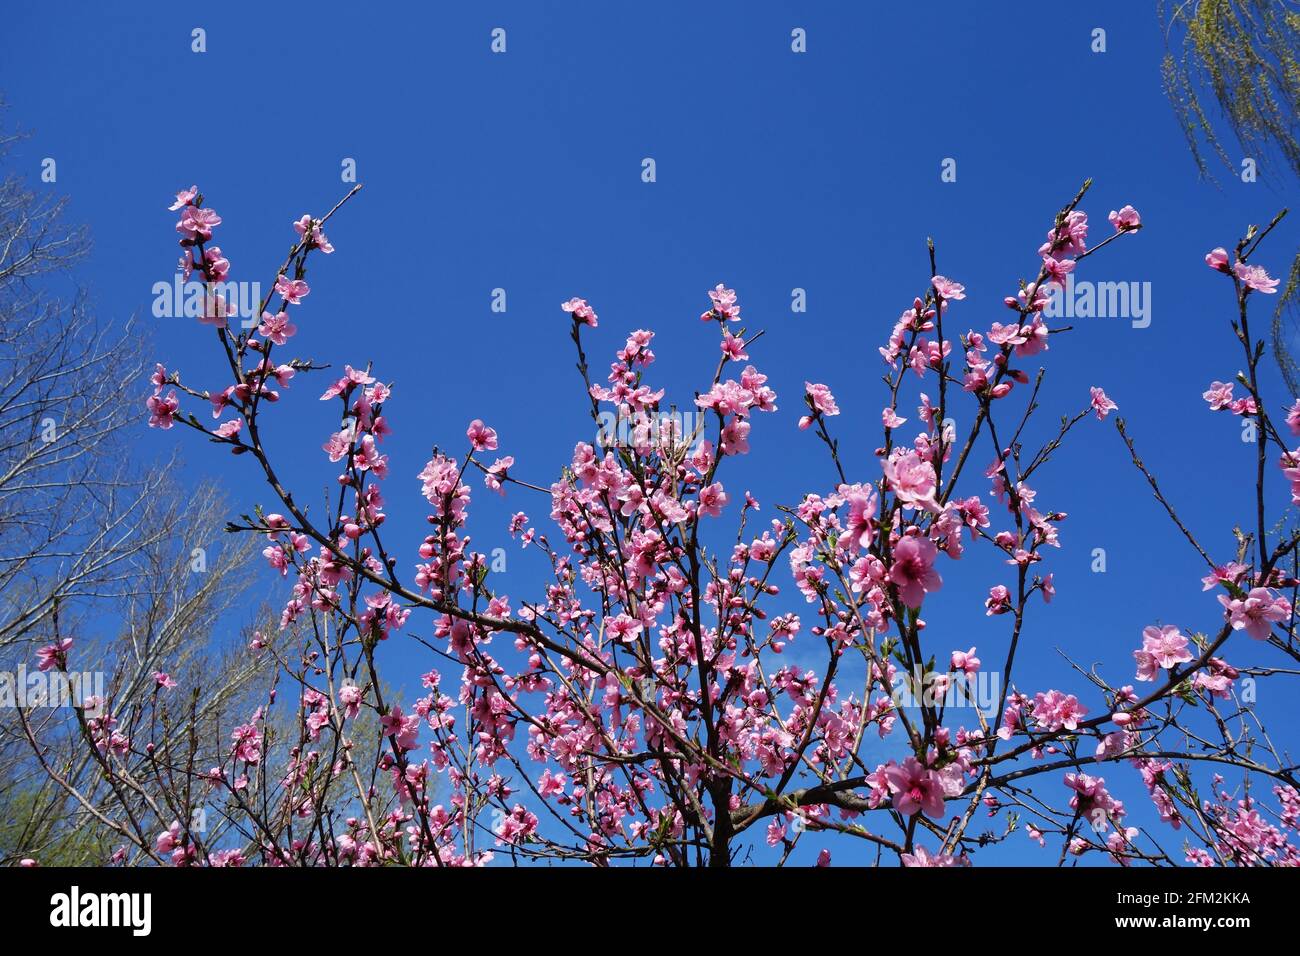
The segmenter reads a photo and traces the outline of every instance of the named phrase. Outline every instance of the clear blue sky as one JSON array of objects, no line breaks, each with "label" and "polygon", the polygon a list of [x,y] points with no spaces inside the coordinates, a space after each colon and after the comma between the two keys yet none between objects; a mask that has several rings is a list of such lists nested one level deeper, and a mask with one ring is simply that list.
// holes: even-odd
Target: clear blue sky
[{"label": "clear blue sky", "polygon": [[[697,321],[716,282],[737,288],[749,329],[767,329],[751,356],[780,395],[781,412],[755,422],[752,453],[727,482],[771,505],[832,487],[833,471],[812,437],[795,429],[804,379],[829,383],[845,413],[833,422],[851,469],[872,480],[883,395],[878,347],[928,276],[925,237],[936,238],[940,270],[968,287],[951,314],[963,330],[1005,318],[999,301],[1031,270],[1052,214],[1090,176],[1094,238],[1107,236],[1106,211],[1131,202],[1143,213],[1144,231],[1083,264],[1083,278],[1152,283],[1152,324],[1141,330],[1120,319],[1081,320],[1049,350],[1038,435],[1086,400],[1088,385],[1105,385],[1171,498],[1221,561],[1230,557],[1232,525],[1244,514],[1223,492],[1249,479],[1254,453],[1229,417],[1208,415],[1199,394],[1211,379],[1230,379],[1241,363],[1229,330],[1230,290],[1200,260],[1285,204],[1295,184],[1265,166],[1258,184],[1201,182],[1160,87],[1161,32],[1151,3],[1116,0],[1085,5],[989,4],[565,2],[402,5],[387,9],[349,3],[223,4],[203,13],[174,4],[41,4],[10,11],[0,42],[0,80],[13,120],[35,132],[14,154],[35,183],[43,157],[57,159],[57,188],[96,241],[83,275],[105,317],[145,316],[151,353],[198,388],[222,384],[209,333],[192,321],[151,318],[152,283],[170,280],[177,254],[170,194],[196,181],[225,220],[218,237],[236,279],[268,281],[293,239],[292,219],[326,211],[345,191],[339,163],[353,157],[365,189],[328,228],[338,253],[314,261],[294,353],[337,364],[369,362],[395,386],[388,512],[408,556],[424,532],[416,475],[434,442],[460,453],[466,422],[478,416],[496,428],[519,476],[547,484],[590,429],[559,302],[580,294],[601,313],[587,350],[598,373],[630,329],[655,329],[656,379],[683,406],[717,364],[716,332]],[[1217,601],[1201,593],[1196,556],[1171,533],[1111,427],[1089,420],[1037,480],[1041,502],[1071,514],[1046,568],[1056,574],[1058,602],[1030,622],[1016,683],[1031,691],[1071,683],[1055,647],[1128,680],[1141,628],[1158,620],[1206,630],[1220,621]],[[986,660],[1001,659],[1008,627],[979,613],[988,586],[1007,576],[996,556],[980,548],[945,573],[946,589],[926,617],[952,634],[940,650],[978,644]],[[275,415],[283,477],[307,497],[336,473],[318,451],[337,413],[315,400],[323,385],[298,379]],[[237,512],[269,499],[249,467],[180,432],[150,432],[140,420],[138,451],[145,459],[184,444],[186,476],[222,478]],[[472,530],[479,550],[506,545],[506,515],[522,507],[544,528],[548,503],[514,493],[503,503],[476,482]],[[538,593],[541,563],[510,548],[512,598]],[[1277,275],[1298,243],[1300,222],[1288,223],[1257,259]],[[429,663],[408,641],[384,647],[388,673],[418,675]],[[1152,819],[1132,769],[1108,767],[1138,822]],[[984,861],[1048,862],[1021,834]],[[1108,550],[1108,574],[1089,573],[1092,548]],[[807,289],[807,314],[790,312],[791,288]],[[489,52],[492,28],[507,30],[507,54]],[[791,53],[792,28],[807,30],[807,54]],[[1107,53],[1090,52],[1092,28],[1107,30]],[[507,289],[508,312],[489,311],[495,287]],[[206,29],[207,53],[191,53],[192,28]],[[641,182],[642,158],[656,159],[657,183]],[[957,160],[957,182],[940,182],[940,162]],[[1058,780],[1039,785],[1065,802]]]}]

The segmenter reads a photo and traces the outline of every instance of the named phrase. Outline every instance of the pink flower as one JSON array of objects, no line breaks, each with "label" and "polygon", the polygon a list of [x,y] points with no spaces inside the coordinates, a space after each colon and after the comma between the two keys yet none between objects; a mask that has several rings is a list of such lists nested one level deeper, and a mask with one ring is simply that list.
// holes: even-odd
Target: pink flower
[{"label": "pink flower", "polygon": [[933,465],[921,457],[916,450],[901,448],[896,449],[882,465],[889,488],[903,504],[937,513],[941,510],[934,498],[936,491],[936,478]]},{"label": "pink flower", "polygon": [[67,653],[73,645],[73,639],[65,638],[57,642],[37,649],[38,670],[43,671],[65,667],[67,662]]},{"label": "pink flower", "polygon": [[[1290,407],[1286,418],[1286,422],[1293,435],[1300,435],[1300,399],[1297,399],[1294,404]],[[162,387],[155,383],[158,388]],[[162,366],[159,366],[160,371]]]},{"label": "pink flower", "polygon": [[175,391],[173,390],[164,398],[160,395],[151,396],[147,398],[146,405],[150,415],[148,423],[150,427],[158,427],[165,430],[172,428],[174,416],[179,407],[179,402]]},{"label": "pink flower", "polygon": [[1035,315],[1029,324],[1021,328],[1019,337],[1024,340],[1015,344],[1014,354],[1021,357],[1032,356],[1048,349],[1049,329],[1039,316]]},{"label": "pink flower", "polygon": [[1111,411],[1118,410],[1118,406],[1106,395],[1102,388],[1098,387],[1090,387],[1091,399],[1091,406],[1096,413],[1098,420],[1104,420]]},{"label": "pink flower", "polygon": [[1279,280],[1269,276],[1263,267],[1248,264],[1238,261],[1233,268],[1233,272],[1240,281],[1250,289],[1268,294],[1276,293]]},{"label": "pink flower", "polygon": [[1003,614],[1012,610],[1009,590],[1006,586],[1001,584],[990,587],[989,596],[985,601],[986,611],[986,616],[991,616]]},{"label": "pink flower", "polygon": [[204,261],[207,266],[207,273],[210,280],[216,282],[224,281],[229,272],[230,264],[228,260],[222,256],[220,248],[214,246],[204,252]]},{"label": "pink flower", "polygon": [[701,321],[717,320],[722,321],[730,320],[734,321],[740,318],[740,307],[736,304],[737,298],[735,291],[731,289],[726,289],[723,284],[719,283],[714,290],[710,290],[708,294],[712,303],[712,309],[702,314]]},{"label": "pink flower", "polygon": [[491,490],[497,491],[501,495],[505,494],[503,487],[502,480],[508,477],[508,471],[515,461],[511,455],[499,459],[487,469],[485,476],[485,485]]},{"label": "pink flower", "polygon": [[1143,629],[1143,651],[1161,668],[1170,669],[1178,664],[1191,661],[1194,657],[1189,651],[1189,642],[1174,625],[1165,625],[1161,627],[1149,626]]},{"label": "pink flower", "polygon": [[169,854],[176,848],[182,845],[184,839],[179,821],[173,821],[166,830],[160,832],[155,841],[155,851],[160,854]]},{"label": "pink flower", "polygon": [[883,769],[884,779],[893,798],[893,807],[903,815],[910,816],[922,811],[932,817],[942,817],[944,813],[944,793],[941,778],[935,771],[927,769],[913,756],[909,756],[901,765],[892,763]]},{"label": "pink flower", "polygon": [[567,784],[567,776],[563,773],[553,773],[548,767],[538,780],[538,792],[545,797],[562,795]]},{"label": "pink flower", "polygon": [[177,683],[168,673],[161,671],[157,671],[153,673],[153,678],[157,687],[161,689],[169,690],[177,687]]},{"label": "pink flower", "polygon": [[840,411],[829,388],[825,384],[805,382],[805,400],[814,415],[800,417],[798,426],[801,430],[805,430],[812,424],[815,415],[819,414],[827,417],[838,416]]},{"label": "pink flower", "polygon": [[226,326],[228,318],[236,315],[237,311],[234,306],[230,304],[220,295],[209,293],[205,293],[203,300],[203,311],[199,318],[199,322],[221,328]]},{"label": "pink flower", "polygon": [[715,483],[701,489],[699,495],[699,512],[701,516],[719,517],[722,509],[727,503],[729,499],[720,483]]},{"label": "pink flower", "polygon": [[643,630],[643,626],[639,620],[626,614],[620,614],[605,620],[605,627],[607,634],[613,639],[626,644],[632,643]]},{"label": "pink flower", "polygon": [[574,297],[561,305],[562,310],[572,314],[575,320],[593,328],[597,327],[598,316],[585,299]]},{"label": "pink flower", "polygon": [[1202,578],[1203,590],[1208,591],[1223,583],[1236,584],[1249,568],[1245,565],[1234,561],[1222,566],[1215,567],[1212,573]]},{"label": "pink flower", "polygon": [[1136,680],[1144,682],[1153,681],[1159,672],[1159,664],[1151,653],[1144,649],[1139,649],[1132,653],[1137,664]]},{"label": "pink flower", "polygon": [[175,211],[192,204],[198,193],[198,189],[197,185],[193,185],[189,189],[179,191],[176,195],[175,201],[168,208],[169,211]]},{"label": "pink flower", "polygon": [[1068,695],[1056,690],[1051,690],[1046,693],[1035,694],[1033,713],[1038,724],[1048,731],[1056,731],[1061,729],[1076,730],[1079,722],[1087,713],[1087,709],[1082,706],[1075,695]]},{"label": "pink flower", "polygon": [[184,207],[181,218],[176,225],[176,230],[181,233],[184,243],[193,243],[199,241],[206,241],[212,237],[212,230],[223,221],[213,210],[189,205]]},{"label": "pink flower", "polygon": [[344,714],[347,719],[355,719],[359,713],[363,695],[360,687],[354,683],[345,683],[338,692],[339,699],[344,707]]},{"label": "pink flower", "polygon": [[1072,210],[1059,226],[1055,225],[1048,231],[1048,241],[1038,249],[1040,256],[1078,255],[1086,251],[1086,240],[1088,232],[1087,214],[1080,210]]},{"label": "pink flower", "polygon": [[957,867],[963,865],[960,859],[950,854],[930,854],[923,846],[915,845],[912,853],[904,853],[900,855],[900,860],[904,867],[937,868],[944,868]]},{"label": "pink flower", "polygon": [[1204,392],[1202,397],[1208,402],[1211,410],[1216,411],[1231,407],[1233,400],[1233,384],[1213,381],[1208,390]]},{"label": "pink flower", "polygon": [[474,419],[467,430],[466,434],[470,441],[473,451],[496,450],[498,446],[497,434],[494,429],[487,427],[480,419]]},{"label": "pink flower", "polygon": [[894,548],[894,561],[889,573],[889,579],[897,586],[900,600],[909,608],[920,608],[926,592],[938,591],[942,585],[941,577],[933,566],[937,553],[937,548],[929,539],[918,535],[910,535],[902,538]]},{"label": "pink flower", "polygon": [[749,356],[744,350],[745,346],[744,340],[727,332],[720,343],[722,352],[726,355],[729,360],[738,362],[748,360]]},{"label": "pink flower", "polygon": [[276,281],[275,290],[289,304],[299,304],[301,299],[308,295],[310,290],[308,285],[305,281],[298,279],[289,280],[285,275],[278,275]]},{"label": "pink flower", "polygon": [[350,365],[345,365],[345,374],[327,388],[319,400],[323,401],[350,393],[356,385],[367,385],[374,382],[374,378],[367,373],[355,369]]},{"label": "pink flower", "polygon": [[261,761],[263,738],[253,722],[245,725],[238,726],[232,731],[231,738],[234,745],[232,755],[235,759],[246,763],[255,764]]},{"label": "pink flower", "polygon": [[1069,275],[1073,272],[1077,264],[1073,259],[1064,259],[1058,260],[1049,256],[1043,260],[1043,267],[1045,271],[1048,285],[1065,286]]},{"label": "pink flower", "polygon": [[1205,263],[1211,268],[1225,273],[1230,271],[1228,265],[1228,253],[1224,248],[1220,247],[1213,250],[1205,256]]},{"label": "pink flower", "polygon": [[384,734],[395,738],[398,749],[405,751],[415,749],[417,741],[420,721],[418,714],[413,714],[408,717],[403,715],[400,705],[394,704],[387,713],[381,717],[381,727]]},{"label": "pink flower", "polygon": [[954,672],[963,672],[968,678],[976,675],[981,665],[980,659],[975,656],[976,647],[972,646],[968,651],[953,651],[951,655],[951,666]]},{"label": "pink flower", "polygon": [[306,239],[309,247],[318,249],[325,254],[331,254],[335,249],[322,231],[320,222],[312,219],[309,214],[305,214],[299,219],[293,223],[295,230],[300,237]]},{"label": "pink flower", "polygon": [[1107,217],[1118,233],[1133,231],[1141,227],[1141,221],[1139,213],[1130,205],[1126,205],[1117,212],[1112,210]]},{"label": "pink flower", "polygon": [[288,338],[296,334],[297,328],[290,320],[286,311],[281,310],[277,314],[273,315],[267,312],[262,312],[262,320],[257,332],[277,346],[285,345]]},{"label": "pink flower", "polygon": [[945,300],[961,300],[965,298],[965,287],[960,284],[941,275],[936,275],[932,277],[932,286],[940,297]]},{"label": "pink flower", "polygon": [[1271,624],[1288,620],[1292,613],[1291,603],[1261,586],[1250,590],[1246,598],[1229,600],[1225,595],[1219,595],[1219,600],[1226,610],[1233,630],[1244,630],[1255,640],[1265,640],[1271,635]]}]

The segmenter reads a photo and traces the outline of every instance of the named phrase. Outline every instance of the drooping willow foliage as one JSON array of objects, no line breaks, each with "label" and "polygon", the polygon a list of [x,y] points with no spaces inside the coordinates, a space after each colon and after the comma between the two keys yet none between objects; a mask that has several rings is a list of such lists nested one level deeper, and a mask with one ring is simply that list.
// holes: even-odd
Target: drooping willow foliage
[{"label": "drooping willow foliage", "polygon": [[1296,140],[1300,115],[1300,4],[1292,0],[1187,0],[1176,4],[1160,0],[1158,9],[1166,30],[1166,54],[1161,68],[1165,88],[1186,135],[1195,162],[1208,175],[1207,151],[1213,151],[1227,166],[1236,167],[1215,128],[1225,122],[1248,155],[1261,160],[1279,158],[1300,178],[1300,141]]},{"label": "drooping willow foliage", "polygon": [[[1279,161],[1284,170],[1300,180],[1300,4],[1292,0],[1188,0],[1173,4],[1160,0],[1157,10],[1166,30],[1166,52],[1162,65],[1163,84],[1185,133],[1192,156],[1203,175],[1210,176],[1206,153],[1214,153],[1227,167],[1237,169],[1216,129],[1226,125],[1246,154],[1262,165]],[[1273,318],[1272,351],[1291,392],[1300,395],[1300,368],[1288,335],[1300,326],[1300,257],[1298,253]]]}]

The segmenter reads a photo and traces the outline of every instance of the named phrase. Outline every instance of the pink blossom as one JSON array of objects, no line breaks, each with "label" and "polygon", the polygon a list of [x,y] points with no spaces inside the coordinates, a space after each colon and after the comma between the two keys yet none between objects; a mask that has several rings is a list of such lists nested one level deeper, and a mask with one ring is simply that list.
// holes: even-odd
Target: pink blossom
[{"label": "pink blossom", "polygon": [[564,773],[554,773],[548,768],[543,773],[538,782],[538,791],[544,797],[552,797],[562,795],[568,782]]},{"label": "pink blossom", "polygon": [[304,214],[301,218],[293,223],[295,230],[301,239],[305,239],[310,247],[317,248],[324,254],[334,253],[334,248],[322,231],[321,224],[318,220],[313,220],[309,214]]},{"label": "pink blossom", "polygon": [[1205,263],[1211,268],[1225,273],[1230,271],[1228,266],[1229,258],[1226,249],[1220,247],[1214,249],[1205,256]]},{"label": "pink blossom", "polygon": [[504,495],[503,481],[508,475],[508,470],[515,464],[515,459],[510,455],[496,460],[487,470],[485,477],[485,486]]},{"label": "pink blossom", "polygon": [[914,868],[942,868],[957,867],[963,865],[962,860],[950,854],[941,853],[932,854],[922,846],[915,844],[912,853],[904,853],[900,855],[900,861],[905,867]]},{"label": "pink blossom", "polygon": [[1087,709],[1081,705],[1076,696],[1072,694],[1068,695],[1056,690],[1051,690],[1046,693],[1035,694],[1033,712],[1035,719],[1040,726],[1049,731],[1056,731],[1061,729],[1076,730],[1079,722],[1087,713]]},{"label": "pink blossom", "polygon": [[744,350],[745,344],[743,339],[726,332],[721,342],[721,349],[723,354],[727,356],[728,360],[738,362],[748,360],[749,356]]},{"label": "pink blossom", "polygon": [[1178,664],[1191,661],[1193,657],[1189,650],[1189,642],[1174,625],[1150,626],[1143,629],[1143,651],[1151,657],[1160,668],[1171,669]]},{"label": "pink blossom", "polygon": [[285,345],[288,339],[297,333],[297,327],[290,320],[287,312],[282,310],[273,315],[267,312],[262,312],[262,321],[258,328],[258,333],[276,345],[281,346]]},{"label": "pink blossom", "polygon": [[1214,381],[1202,396],[1209,405],[1212,411],[1218,411],[1231,406],[1233,399],[1233,384]]},{"label": "pink blossom", "polygon": [[150,415],[148,423],[150,427],[158,427],[165,430],[172,427],[175,413],[179,410],[179,401],[176,393],[173,389],[164,399],[161,395],[150,396],[146,400],[146,405]]},{"label": "pink blossom", "polygon": [[969,678],[973,678],[979,670],[982,662],[975,655],[976,648],[972,646],[968,651],[952,651],[950,664],[954,672],[962,672]]},{"label": "pink blossom", "polygon": [[310,290],[308,284],[300,279],[289,280],[285,275],[278,275],[276,281],[275,290],[288,304],[299,304],[303,298],[309,294]]},{"label": "pink blossom", "polygon": [[209,240],[212,236],[212,230],[222,222],[222,218],[210,209],[188,205],[183,208],[181,218],[176,225],[176,229],[182,236],[184,242],[190,243]]},{"label": "pink blossom", "polygon": [[890,429],[897,428],[904,424],[908,420],[898,416],[893,408],[887,407],[882,412],[882,423],[884,427]]},{"label": "pink blossom", "polygon": [[727,503],[729,499],[720,483],[714,483],[702,489],[699,494],[699,512],[701,516],[719,517],[723,508]]},{"label": "pink blossom", "polygon": [[198,193],[198,188],[196,184],[187,189],[181,190],[175,194],[175,201],[168,208],[169,211],[175,211],[192,204]]},{"label": "pink blossom", "polygon": [[605,625],[607,634],[613,639],[628,644],[633,643],[643,629],[641,622],[635,618],[625,614],[620,614],[606,620]]},{"label": "pink blossom", "polygon": [[933,465],[924,459],[914,450],[900,447],[894,451],[888,459],[882,462],[885,478],[889,488],[901,502],[908,506],[920,508],[937,513],[941,510],[935,500],[936,488],[936,477]]},{"label": "pink blossom", "polygon": [[739,320],[741,308],[736,304],[737,298],[734,290],[725,288],[720,282],[714,289],[709,291],[708,295],[712,303],[712,309],[701,315],[701,321],[708,321],[716,319],[720,321]]},{"label": "pink blossom", "polygon": [[1090,390],[1091,396],[1090,404],[1097,416],[1098,420],[1104,420],[1111,411],[1119,410],[1117,404],[1110,399],[1105,393],[1102,388],[1093,386]]},{"label": "pink blossom", "polygon": [[1118,233],[1122,233],[1136,230],[1141,227],[1140,215],[1132,205],[1125,205],[1118,211],[1111,211],[1108,216],[1109,221]]},{"label": "pink blossom", "polygon": [[840,411],[829,388],[825,384],[805,382],[805,400],[814,416],[802,416],[799,421],[799,429],[804,430],[810,426],[817,414],[829,417],[838,416]]},{"label": "pink blossom", "polygon": [[1290,602],[1280,596],[1276,596],[1266,588],[1257,587],[1250,590],[1245,600],[1219,595],[1219,600],[1227,612],[1227,618],[1234,630],[1245,630],[1249,636],[1257,640],[1265,640],[1270,636],[1273,624],[1289,620],[1293,611]]},{"label": "pink blossom", "polygon": [[965,287],[960,284],[941,275],[934,275],[931,281],[933,287],[939,296],[945,300],[961,300],[965,298]]},{"label": "pink blossom", "polygon": [[494,429],[487,427],[480,419],[474,419],[467,430],[466,434],[471,443],[472,450],[476,452],[487,450],[496,450],[498,446],[497,434]]},{"label": "pink blossom", "polygon": [[888,578],[898,587],[899,599],[909,608],[919,608],[924,600],[925,593],[938,591],[942,585],[941,577],[933,566],[937,553],[937,548],[928,538],[917,536],[906,536],[894,547],[893,562]]},{"label": "pink blossom", "polygon": [[574,320],[593,328],[597,327],[598,316],[585,299],[575,297],[560,305],[563,310],[572,314]]},{"label": "pink blossom", "polygon": [[1279,280],[1269,276],[1263,267],[1248,264],[1238,261],[1233,268],[1233,272],[1240,281],[1249,289],[1268,294],[1276,293]]},{"label": "pink blossom", "polygon": [[914,756],[909,756],[901,765],[892,763],[884,768],[883,775],[889,791],[893,796],[893,807],[903,815],[910,816],[922,811],[929,816],[938,818],[944,816],[944,791],[940,777],[935,771],[925,768]]},{"label": "pink blossom", "polygon": [[1010,593],[1007,587],[1001,584],[990,587],[989,596],[985,601],[986,611],[986,616],[992,616],[1006,613],[1012,610],[1012,604],[1010,598]]},{"label": "pink blossom", "polygon": [[344,684],[338,691],[339,700],[344,705],[344,714],[347,719],[354,719],[358,716],[363,698],[361,689],[357,684],[349,682]]},{"label": "pink blossom", "polygon": [[67,653],[73,645],[73,639],[65,638],[54,643],[41,647],[36,652],[38,663],[38,671],[48,671],[52,669],[66,667],[67,661]]}]

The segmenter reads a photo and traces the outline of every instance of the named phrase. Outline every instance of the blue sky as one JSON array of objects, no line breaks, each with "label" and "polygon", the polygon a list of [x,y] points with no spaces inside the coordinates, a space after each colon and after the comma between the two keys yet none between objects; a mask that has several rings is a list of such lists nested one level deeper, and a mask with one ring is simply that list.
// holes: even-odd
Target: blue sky
[{"label": "blue sky", "polygon": [[[1132,202],[1146,228],[1082,265],[1083,279],[1151,282],[1152,324],[1139,330],[1123,319],[1086,319],[1052,342],[1037,435],[1085,402],[1089,385],[1105,385],[1168,494],[1219,561],[1230,558],[1232,525],[1248,513],[1229,496],[1252,475],[1254,447],[1241,442],[1235,419],[1207,414],[1199,392],[1239,369],[1229,285],[1201,265],[1202,255],[1294,199],[1294,182],[1266,164],[1253,185],[1220,174],[1221,188],[1200,180],[1160,86],[1161,31],[1151,4],[1119,0],[1081,5],[1012,5],[729,2],[406,4],[399,13],[328,1],[301,8],[231,2],[201,14],[169,4],[86,5],[48,2],[13,12],[0,40],[0,80],[13,120],[34,132],[14,157],[36,184],[42,158],[57,160],[57,191],[71,196],[70,218],[89,224],[96,244],[82,274],[106,318],[145,317],[151,353],[198,388],[223,384],[209,332],[191,321],[151,318],[152,284],[170,280],[177,252],[169,196],[195,181],[225,220],[217,238],[238,279],[268,281],[294,237],[289,223],[307,211],[319,216],[346,192],[339,165],[352,157],[365,187],[327,229],[339,252],[314,262],[294,353],[337,365],[367,363],[395,386],[388,515],[408,556],[422,536],[425,507],[414,479],[434,443],[459,451],[470,418],[495,426],[521,477],[548,484],[590,429],[559,302],[578,294],[601,313],[586,349],[598,374],[632,328],[656,330],[654,380],[684,406],[717,364],[716,332],[697,320],[719,280],[738,291],[748,327],[767,331],[750,355],[780,396],[781,412],[755,422],[752,453],[727,481],[771,507],[832,486],[834,472],[812,435],[795,430],[804,379],[828,383],[845,413],[832,422],[851,470],[872,480],[883,393],[877,348],[928,276],[925,237],[935,237],[940,271],[967,285],[950,314],[962,330],[1004,320],[1000,299],[1031,271],[1052,215],[1089,176],[1095,240],[1109,234],[1106,211]],[[1218,624],[1218,603],[1200,592],[1198,558],[1169,528],[1110,426],[1088,420],[1038,478],[1039,501],[1071,514],[1046,568],[1056,574],[1058,602],[1030,623],[1016,683],[1035,690],[1069,682],[1056,647],[1128,680],[1141,628],[1158,620],[1202,631]],[[286,481],[307,497],[335,475],[318,448],[338,419],[316,399],[323,385],[298,379],[269,427]],[[978,645],[986,660],[1002,658],[1008,627],[978,613],[987,586],[1007,576],[993,554],[978,549],[953,568],[930,626],[953,632],[943,649]],[[221,478],[237,512],[269,499],[249,466],[178,432],[149,432],[141,416],[137,454],[148,459],[184,444],[185,476]],[[472,530],[478,550],[507,545],[505,518],[521,508],[544,528],[548,503],[513,493],[502,503],[476,483]],[[535,595],[543,565],[510,547],[510,596]],[[1283,273],[1300,234],[1297,221],[1283,226],[1255,261]],[[392,641],[384,665],[415,678],[429,663],[414,646]],[[1048,862],[1021,835],[986,861]],[[1141,792],[1124,790],[1135,818],[1150,820]],[[1107,549],[1107,574],[1088,570],[1095,547]],[[506,29],[507,53],[490,52],[490,30]],[[790,51],[793,28],[807,30],[807,54]],[[807,313],[790,312],[794,287],[807,290]],[[492,289],[506,289],[507,313],[490,311]],[[1106,29],[1107,52],[1090,52],[1093,28]],[[206,29],[207,53],[191,52],[193,28]],[[940,181],[943,159],[956,159],[957,182]],[[655,159],[657,182],[641,182],[643,158]],[[1269,389],[1284,400],[1272,365]]]}]

